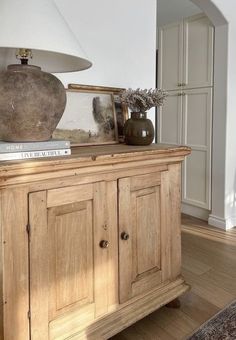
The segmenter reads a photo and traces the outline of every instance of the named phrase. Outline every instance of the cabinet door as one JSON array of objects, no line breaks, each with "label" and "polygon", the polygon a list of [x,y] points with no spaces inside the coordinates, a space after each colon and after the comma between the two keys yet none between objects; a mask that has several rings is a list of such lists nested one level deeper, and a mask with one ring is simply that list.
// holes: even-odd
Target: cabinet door
[{"label": "cabinet door", "polygon": [[161,27],[159,31],[159,37],[158,70],[158,87],[167,90],[171,90],[178,89],[183,81],[183,22],[178,22],[173,24],[172,24]]},{"label": "cabinet door", "polygon": [[[38,192],[30,194],[29,200],[30,222],[31,227],[30,246],[30,299],[31,321],[31,340],[64,339],[81,330],[91,323],[96,318],[108,312],[117,302],[117,250],[116,207],[117,186],[116,182],[90,184]],[[108,241],[109,243],[101,243],[101,241]]]},{"label": "cabinet door", "polygon": [[207,17],[203,15],[197,15],[184,20],[184,57],[183,61],[184,65],[184,83],[186,86],[186,88],[191,88],[213,86],[213,43],[214,29],[212,25]]},{"label": "cabinet door", "polygon": [[208,88],[203,88],[201,89],[188,90],[184,92],[183,101],[183,144],[190,146],[192,149],[191,155],[187,157],[184,162],[183,181],[183,202],[196,206],[210,210],[211,206],[211,149],[212,127],[212,89]]},{"label": "cabinet door", "polygon": [[175,166],[170,166],[169,171],[160,172],[125,178],[119,180],[119,295],[120,303],[149,291],[157,287],[162,283],[180,274],[180,181],[180,164],[173,165]]},{"label": "cabinet door", "polygon": [[170,144],[179,145],[181,144],[182,136],[182,92],[170,91],[167,97],[163,106],[159,108],[158,117],[158,142],[166,144]]}]

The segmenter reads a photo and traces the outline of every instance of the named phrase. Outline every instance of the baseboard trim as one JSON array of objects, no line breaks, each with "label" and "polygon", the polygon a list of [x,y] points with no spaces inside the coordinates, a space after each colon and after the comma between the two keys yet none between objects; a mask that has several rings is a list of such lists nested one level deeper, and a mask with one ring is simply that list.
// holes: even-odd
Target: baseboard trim
[{"label": "baseboard trim", "polygon": [[195,217],[205,221],[208,221],[210,211],[199,207],[197,207],[184,203],[182,203],[181,208],[182,213],[187,215]]},{"label": "baseboard trim", "polygon": [[216,227],[220,229],[227,230],[229,230],[235,227],[236,225],[236,217],[233,217],[225,219],[214,215],[209,215],[208,224],[212,226]]}]

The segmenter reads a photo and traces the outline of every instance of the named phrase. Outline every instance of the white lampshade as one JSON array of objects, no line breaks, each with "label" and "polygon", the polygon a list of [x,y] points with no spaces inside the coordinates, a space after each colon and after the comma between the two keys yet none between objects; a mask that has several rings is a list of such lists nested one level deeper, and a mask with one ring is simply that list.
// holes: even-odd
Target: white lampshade
[{"label": "white lampshade", "polygon": [[40,67],[45,71],[53,73],[62,72],[68,72],[77,71],[89,68],[92,65],[85,54],[74,35],[69,28],[67,24],[58,10],[53,0],[0,0],[0,70],[5,70],[8,64],[16,64],[16,53],[19,48],[24,48],[31,49],[33,54],[33,59],[29,63]]}]

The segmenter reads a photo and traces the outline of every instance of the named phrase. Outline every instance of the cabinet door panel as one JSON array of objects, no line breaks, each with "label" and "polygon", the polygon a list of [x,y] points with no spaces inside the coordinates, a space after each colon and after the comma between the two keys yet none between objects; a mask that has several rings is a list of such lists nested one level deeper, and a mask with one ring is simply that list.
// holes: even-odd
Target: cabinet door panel
[{"label": "cabinet door panel", "polygon": [[136,277],[144,273],[154,269],[159,271],[160,267],[160,187],[156,187],[149,193],[141,191],[136,192],[131,199],[135,204],[136,212],[135,217],[136,221],[134,221],[137,227],[137,252],[140,251],[143,253],[137,254],[137,270]]},{"label": "cabinet door panel", "polygon": [[[59,189],[39,192],[30,194],[29,199],[31,233],[30,244],[30,264],[31,340],[63,339],[69,337],[89,325],[95,319],[108,312],[113,305],[117,303],[117,287],[116,282],[118,274],[117,253],[117,221],[112,218],[116,216],[117,206],[117,186],[115,182],[99,182],[92,184],[63,188]],[[103,240],[110,242],[110,248],[101,248],[99,243]],[[74,201],[70,202],[72,196]]]},{"label": "cabinet door panel", "polygon": [[160,107],[158,117],[158,142],[163,143],[169,144],[180,145],[181,144],[182,124],[182,92],[171,91],[168,94],[163,107]]},{"label": "cabinet door panel", "polygon": [[[169,180],[161,182],[168,170],[160,173],[148,174],[119,180],[119,232],[120,236],[119,245],[119,292],[120,304],[131,298],[144,293],[149,290],[153,289],[171,277],[171,265],[170,261],[171,243],[170,224],[168,219],[169,209],[168,195],[169,189]],[[123,238],[124,233],[128,234],[130,238]],[[140,189],[137,185],[138,181],[143,187]]]},{"label": "cabinet door panel", "polygon": [[64,313],[69,309],[93,303],[94,299],[93,294],[93,246],[92,241],[93,237],[92,214],[92,200],[59,207],[48,209],[49,244],[50,252],[49,256],[50,268],[50,276],[49,280],[52,284],[50,286],[50,300],[49,304],[50,312],[50,320]]},{"label": "cabinet door panel", "polygon": [[205,16],[200,14],[189,18],[184,21],[184,61],[183,59],[184,67],[184,83],[186,84],[186,88],[191,88],[213,86],[213,41],[214,29],[208,18]]},{"label": "cabinet door panel", "polygon": [[178,22],[176,23],[164,26],[159,30],[159,49],[160,53],[158,55],[158,87],[167,90],[174,90],[179,88],[179,84],[183,82],[183,22]]},{"label": "cabinet door panel", "polygon": [[201,88],[203,89],[186,90],[183,102],[183,139],[182,143],[191,147],[192,151],[191,155],[184,161],[183,174],[183,202],[197,206],[202,208],[211,210],[211,168],[212,120],[212,89],[208,88]]}]

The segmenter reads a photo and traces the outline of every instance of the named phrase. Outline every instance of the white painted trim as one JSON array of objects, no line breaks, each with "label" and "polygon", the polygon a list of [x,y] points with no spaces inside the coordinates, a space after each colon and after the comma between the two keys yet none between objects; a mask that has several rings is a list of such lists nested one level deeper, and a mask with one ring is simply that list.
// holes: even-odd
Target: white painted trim
[{"label": "white painted trim", "polygon": [[209,225],[225,230],[226,230],[226,220],[223,218],[218,217],[213,215],[209,215],[208,222]]},{"label": "white painted trim", "polygon": [[231,217],[226,219],[212,215],[209,215],[208,224],[215,227],[220,229],[227,230],[234,228],[236,225],[236,217]]},{"label": "white painted trim", "polygon": [[198,218],[202,220],[208,221],[210,211],[199,207],[198,207],[183,203],[182,202],[181,208],[181,212],[187,215],[192,216]]}]

